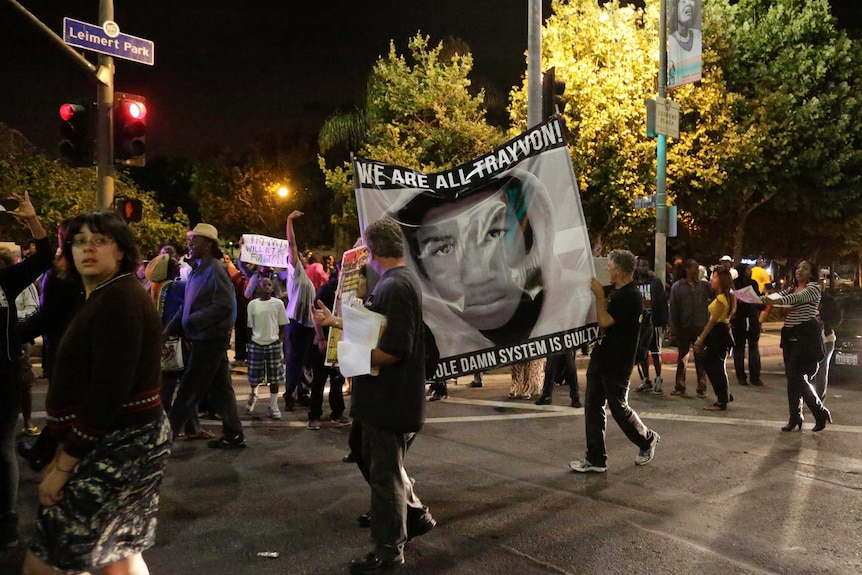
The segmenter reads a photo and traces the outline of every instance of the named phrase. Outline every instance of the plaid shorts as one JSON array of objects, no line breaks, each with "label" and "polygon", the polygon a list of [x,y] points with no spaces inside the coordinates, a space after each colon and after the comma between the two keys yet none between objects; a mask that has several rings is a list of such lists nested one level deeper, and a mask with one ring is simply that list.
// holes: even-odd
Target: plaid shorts
[{"label": "plaid shorts", "polygon": [[265,377],[267,382],[271,384],[285,384],[285,372],[281,342],[277,340],[271,344],[261,345],[251,341],[247,345],[248,382],[254,386],[263,383]]}]

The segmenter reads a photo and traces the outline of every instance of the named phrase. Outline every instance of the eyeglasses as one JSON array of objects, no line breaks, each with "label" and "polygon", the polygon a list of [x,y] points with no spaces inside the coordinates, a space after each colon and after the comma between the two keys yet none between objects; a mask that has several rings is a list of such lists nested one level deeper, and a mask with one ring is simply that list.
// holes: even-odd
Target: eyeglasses
[{"label": "eyeglasses", "polygon": [[69,242],[72,247],[77,248],[83,248],[89,245],[98,248],[106,246],[115,242],[113,239],[105,236],[94,236],[89,238],[79,237],[75,238]]}]

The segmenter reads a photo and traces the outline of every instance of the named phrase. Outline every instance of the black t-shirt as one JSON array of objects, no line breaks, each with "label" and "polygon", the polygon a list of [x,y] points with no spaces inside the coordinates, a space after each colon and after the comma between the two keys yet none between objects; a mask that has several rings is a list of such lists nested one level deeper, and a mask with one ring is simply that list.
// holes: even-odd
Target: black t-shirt
[{"label": "black t-shirt", "polygon": [[614,318],[614,324],[603,330],[591,355],[589,368],[593,370],[598,369],[612,372],[628,377],[633,369],[639,329],[640,319],[644,309],[642,296],[634,282],[631,282],[618,289],[606,285],[607,307],[608,313]]},{"label": "black t-shirt", "polygon": [[369,375],[354,377],[353,384],[351,415],[360,422],[395,432],[412,432],[420,430],[424,422],[425,399],[424,394],[425,373],[424,356],[424,337],[419,282],[414,272],[403,266],[386,271],[377,283],[369,300],[369,309],[387,317],[387,325],[378,345],[378,349],[401,358],[390,366],[381,367],[377,376]]}]

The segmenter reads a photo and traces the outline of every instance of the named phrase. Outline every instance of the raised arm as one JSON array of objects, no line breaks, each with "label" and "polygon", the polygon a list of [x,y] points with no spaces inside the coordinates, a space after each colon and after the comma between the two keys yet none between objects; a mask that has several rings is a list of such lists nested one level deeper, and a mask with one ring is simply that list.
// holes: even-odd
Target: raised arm
[{"label": "raised arm", "polygon": [[295,267],[300,260],[295,234],[293,220],[305,214],[298,210],[294,210],[288,215],[286,223],[286,237],[289,244],[290,250],[288,258],[288,261],[291,266]]}]

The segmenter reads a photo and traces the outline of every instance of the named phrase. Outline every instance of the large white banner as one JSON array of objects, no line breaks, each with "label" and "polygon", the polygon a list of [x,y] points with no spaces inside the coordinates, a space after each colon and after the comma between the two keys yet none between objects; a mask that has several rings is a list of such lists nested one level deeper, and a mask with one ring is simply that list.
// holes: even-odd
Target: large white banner
[{"label": "large white banner", "polygon": [[538,358],[567,349],[574,349],[597,337],[598,331],[589,283],[594,272],[589,241],[577,185],[559,120],[555,117],[473,161],[444,172],[429,174],[361,158],[353,163],[360,228],[383,217],[391,217],[401,225],[405,238],[406,259],[422,282],[424,319],[434,334],[440,351],[437,378],[448,378]]},{"label": "large white banner", "polygon": [[701,0],[669,0],[667,15],[668,38],[667,85],[671,88],[698,81],[702,79],[702,39]]}]

